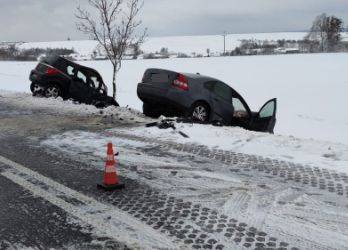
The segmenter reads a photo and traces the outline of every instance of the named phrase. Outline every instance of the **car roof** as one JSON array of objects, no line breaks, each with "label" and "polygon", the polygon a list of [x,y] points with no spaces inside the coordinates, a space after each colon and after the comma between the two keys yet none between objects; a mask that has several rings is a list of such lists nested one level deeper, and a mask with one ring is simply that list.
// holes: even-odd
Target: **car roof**
[{"label": "car roof", "polygon": [[220,82],[222,81],[215,78],[208,76],[199,74],[199,73],[194,74],[192,73],[180,73],[182,74],[189,78],[200,81],[205,81],[203,82],[210,81],[216,81]]},{"label": "car roof", "polygon": [[53,66],[56,64],[58,64],[62,62],[63,62],[76,65],[77,64],[63,57],[56,55],[50,55],[46,57],[41,60],[41,61]]},{"label": "car roof", "polygon": [[92,68],[87,67],[79,64],[61,56],[53,55],[46,57],[41,61],[55,67],[59,68],[60,67],[63,65],[71,65],[77,67],[75,68],[85,69],[91,72],[93,72],[99,75],[100,75],[99,72]]},{"label": "car roof", "polygon": [[[185,76],[190,79],[200,83],[204,83],[208,81],[214,81],[222,83],[224,82],[220,80],[209,76],[203,75],[199,74],[201,73],[195,73],[197,74],[192,73],[180,72],[166,69],[160,68],[148,68],[147,70],[146,68],[145,75],[147,71],[148,72],[154,72],[158,73],[159,72],[163,72],[177,74],[181,74]],[[226,85],[228,86],[227,83]]]}]

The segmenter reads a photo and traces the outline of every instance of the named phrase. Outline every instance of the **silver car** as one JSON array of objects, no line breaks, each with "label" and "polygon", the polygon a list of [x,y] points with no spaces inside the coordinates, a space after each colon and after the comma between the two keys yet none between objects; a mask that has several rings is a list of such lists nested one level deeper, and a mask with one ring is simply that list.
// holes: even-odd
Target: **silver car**
[{"label": "silver car", "polygon": [[157,118],[161,115],[172,116],[182,116],[191,118],[204,123],[213,122],[219,122],[225,125],[239,126],[249,130],[273,133],[274,128],[276,121],[276,114],[277,100],[274,98],[265,103],[259,112],[252,112],[243,98],[231,87],[219,80],[214,78],[198,74],[184,73],[180,73],[168,70],[151,68],[146,70],[143,76],[142,82],[138,84],[137,91],[138,96],[143,102],[143,113],[148,116]]}]

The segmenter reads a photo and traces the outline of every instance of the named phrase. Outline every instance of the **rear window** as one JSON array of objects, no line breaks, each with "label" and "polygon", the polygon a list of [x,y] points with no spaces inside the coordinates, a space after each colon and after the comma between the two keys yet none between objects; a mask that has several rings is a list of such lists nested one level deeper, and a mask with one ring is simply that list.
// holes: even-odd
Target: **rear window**
[{"label": "rear window", "polygon": [[48,65],[52,66],[57,69],[58,69],[66,74],[70,72],[68,72],[67,68],[70,63],[66,60],[62,58],[55,56],[48,56],[42,60],[42,62]]},{"label": "rear window", "polygon": [[50,56],[46,57],[41,61],[49,65],[54,66],[55,66],[55,64],[59,61],[59,57],[55,56]]},{"label": "rear window", "polygon": [[168,82],[169,78],[168,74],[162,73],[152,73],[151,76],[151,82],[160,83],[164,82]]}]

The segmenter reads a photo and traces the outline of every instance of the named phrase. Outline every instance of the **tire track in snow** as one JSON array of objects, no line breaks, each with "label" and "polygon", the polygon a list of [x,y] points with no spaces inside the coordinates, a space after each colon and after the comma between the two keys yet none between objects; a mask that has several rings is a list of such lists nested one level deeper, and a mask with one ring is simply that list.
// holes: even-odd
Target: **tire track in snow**
[{"label": "tire track in snow", "polygon": [[[194,154],[204,158],[215,159],[212,161],[220,161],[224,163],[223,167],[229,169],[233,172],[237,172],[241,175],[246,174],[257,174],[265,177],[270,176],[281,183],[297,184],[309,193],[313,192],[315,188],[319,188],[325,196],[335,198],[339,195],[343,198],[339,199],[344,203],[346,200],[344,196],[344,187],[342,191],[342,184],[347,183],[347,175],[343,173],[339,173],[325,169],[314,168],[307,166],[303,166],[299,164],[295,164],[252,155],[248,155],[219,150],[211,150],[203,146],[187,144],[179,144],[172,142],[162,142],[156,139],[152,140],[147,139],[149,144],[155,149],[165,152],[171,151],[173,154],[178,152],[182,154]],[[302,246],[306,249],[325,249],[326,247],[317,242],[311,240],[296,234],[292,235],[283,232],[289,231],[285,225],[284,231],[266,230],[272,235],[277,235],[281,238],[289,238],[289,242],[302,242],[296,245]],[[330,184],[327,193],[324,187],[313,185],[317,183],[313,180],[313,176],[320,177],[328,179],[330,183],[336,182],[338,188],[336,193]],[[138,140],[145,142],[145,138],[140,137],[127,134],[118,134],[118,138],[126,135],[127,139],[133,138],[134,142]],[[262,227],[262,215],[259,220],[246,222],[258,228]],[[272,212],[270,208],[265,208],[263,212],[265,219]],[[145,150],[145,152],[151,153],[151,150]],[[342,245],[338,239],[337,245]],[[273,200],[265,201],[267,204]],[[229,157],[231,157],[231,163],[227,163],[230,161]],[[163,143],[157,145],[153,143]],[[139,147],[138,151],[143,151]],[[297,190],[295,186],[293,190]],[[277,193],[276,191],[273,195]]]},{"label": "tire track in snow", "polygon": [[[0,173],[3,176],[33,193],[33,194],[42,198],[62,209],[73,216],[81,220],[83,224],[93,226],[97,235],[109,237],[120,242],[125,241],[128,245],[141,246],[147,246],[151,249],[164,248],[168,248],[175,249],[180,248],[177,243],[174,244],[169,238],[150,227],[138,221],[128,214],[112,206],[101,203],[93,199],[75,191],[23,166],[1,156],[0,157],[0,162],[11,168]],[[75,204],[65,201],[68,199],[58,198],[62,195],[80,203]],[[42,188],[39,183],[44,184]]]},{"label": "tire track in snow", "polygon": [[194,144],[186,144],[169,141],[164,141],[154,138],[148,138],[130,134],[106,131],[104,134],[127,139],[139,142],[144,142],[156,147],[163,151],[168,151],[172,150],[195,155],[212,160],[218,161],[230,167],[230,171],[241,172],[256,172],[265,176],[295,183],[306,186],[310,189],[314,189],[331,193],[333,195],[337,195],[344,200],[348,200],[348,174],[322,168],[307,166],[290,162],[267,158],[261,156],[238,153],[231,151],[210,149],[206,146]]},{"label": "tire track in snow", "polygon": [[[250,249],[277,248],[282,249],[289,244],[269,235],[258,228],[252,227],[240,220],[237,220],[233,213],[231,217],[210,208],[205,207],[199,202],[191,202],[169,196],[163,192],[160,185],[155,187],[160,191],[156,191],[144,187],[144,190],[128,190],[126,195],[110,197],[105,196],[101,197],[124,211],[129,213],[140,219],[149,225],[163,233],[169,233],[169,235],[183,240],[186,245],[193,249],[197,248],[212,249],[231,249],[246,248]],[[121,171],[129,177],[130,172],[138,171],[137,168],[122,166]],[[217,174],[213,176],[218,180],[222,179],[226,181],[240,182],[235,179],[227,178],[222,174]],[[147,153],[157,152],[162,153],[158,146],[150,149],[144,148]],[[194,171],[194,175],[196,174],[203,178],[208,176],[208,173]],[[175,186],[186,185],[184,180],[181,184],[180,179],[175,178]],[[200,182],[193,181],[193,185],[198,184],[197,188],[203,188],[206,186]],[[120,152],[123,152],[124,148],[130,146],[122,143],[117,143],[118,147],[122,144],[122,148]],[[170,172],[173,167],[168,168],[164,160],[165,169]],[[136,154],[129,157],[136,162],[139,161],[131,157],[137,158]],[[74,153],[79,153],[79,148],[76,152],[73,146],[71,149]],[[134,179],[139,181],[139,177],[133,175]],[[145,170],[144,174],[140,169],[142,175],[148,176]],[[290,249],[297,249],[296,244]],[[156,181],[156,177],[148,181]],[[140,149],[133,152],[142,152]],[[148,171],[148,166],[144,168]],[[128,148],[126,151],[131,152]],[[193,186],[191,181],[190,186]]]},{"label": "tire track in snow", "polygon": [[[101,196],[103,201],[111,202],[114,206],[103,204],[78,192],[56,182],[42,175],[8,159],[0,156],[0,162],[11,168],[0,173],[0,174],[23,187],[31,192],[35,195],[41,197],[81,220],[84,224],[93,226],[97,234],[109,237],[121,242],[127,240],[127,245],[150,246],[145,249],[193,249],[197,248],[218,249],[242,249],[243,247],[236,245],[234,241],[212,231],[202,230],[201,226],[197,224],[194,220],[184,219],[197,211],[204,210],[205,215],[210,213],[209,209],[203,209],[199,206],[193,206],[193,204],[162,195],[146,189],[142,193],[135,195],[131,192],[127,195],[115,196],[110,200],[111,197],[105,193]],[[132,231],[124,230],[131,227]],[[176,210],[171,214],[170,209]]]}]

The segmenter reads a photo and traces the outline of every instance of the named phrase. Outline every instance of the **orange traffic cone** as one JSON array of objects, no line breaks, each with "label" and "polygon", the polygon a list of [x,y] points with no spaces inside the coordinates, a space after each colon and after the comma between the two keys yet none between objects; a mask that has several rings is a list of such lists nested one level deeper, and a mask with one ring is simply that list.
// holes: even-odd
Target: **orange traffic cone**
[{"label": "orange traffic cone", "polygon": [[97,184],[97,187],[106,190],[110,191],[112,190],[124,188],[126,186],[123,184],[119,183],[119,179],[117,174],[116,171],[116,166],[115,168],[116,162],[114,156],[113,147],[112,143],[108,143],[107,148],[107,156],[104,173],[103,178],[103,183]]}]

